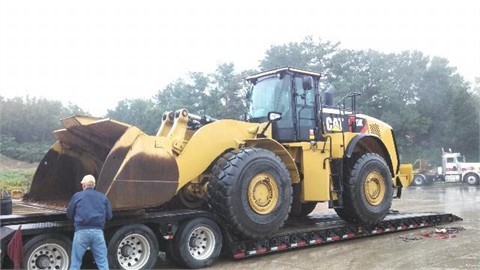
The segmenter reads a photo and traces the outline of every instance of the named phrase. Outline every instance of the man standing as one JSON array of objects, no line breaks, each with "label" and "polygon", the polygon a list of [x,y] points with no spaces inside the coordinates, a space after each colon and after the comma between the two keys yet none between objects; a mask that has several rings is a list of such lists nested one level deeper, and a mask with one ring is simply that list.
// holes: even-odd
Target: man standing
[{"label": "man standing", "polygon": [[83,257],[87,249],[90,248],[93,254],[96,263],[99,269],[109,270],[107,255],[107,249],[103,231],[106,221],[112,219],[112,212],[111,205],[107,197],[102,193],[94,190],[95,184],[95,177],[91,175],[85,175],[81,182],[83,190],[74,194],[69,203],[67,209],[67,217],[74,221],[75,232],[72,247],[71,264],[70,268],[75,270],[80,269]]}]

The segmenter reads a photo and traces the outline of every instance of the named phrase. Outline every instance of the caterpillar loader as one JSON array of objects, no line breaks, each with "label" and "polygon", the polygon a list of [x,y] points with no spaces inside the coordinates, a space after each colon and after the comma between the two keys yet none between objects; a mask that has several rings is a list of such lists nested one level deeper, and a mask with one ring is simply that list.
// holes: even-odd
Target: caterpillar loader
[{"label": "caterpillar loader", "polygon": [[[97,177],[97,189],[108,196],[115,211],[147,209],[169,207],[208,208],[236,234],[254,238],[264,237],[278,230],[288,218],[308,215],[319,202],[326,202],[347,222],[370,224],[378,223],[388,214],[393,197],[400,197],[402,189],[412,182],[412,166],[400,163],[393,130],[389,125],[377,119],[356,112],[356,93],[351,93],[334,106],[332,91],[327,90],[323,103],[319,88],[320,73],[285,67],[259,73],[246,78],[252,86],[248,93],[249,112],[245,120],[221,119],[195,115],[184,109],[164,113],[157,135],[147,135],[135,126],[109,119],[84,116],[73,116],[62,120],[64,128],[53,132],[57,140],[40,163],[24,201],[64,207],[72,195],[81,189],[80,180],[87,173]],[[350,100],[351,108],[346,108]]]}]

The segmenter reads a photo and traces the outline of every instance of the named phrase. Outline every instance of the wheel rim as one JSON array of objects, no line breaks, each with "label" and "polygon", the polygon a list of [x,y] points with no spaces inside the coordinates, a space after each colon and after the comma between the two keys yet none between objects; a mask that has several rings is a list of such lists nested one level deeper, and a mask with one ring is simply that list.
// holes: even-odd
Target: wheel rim
[{"label": "wheel rim", "polygon": [[69,257],[67,252],[64,247],[58,244],[54,243],[46,243],[36,248],[31,254],[28,259],[27,269],[68,269],[69,261]]},{"label": "wheel rim", "polygon": [[198,260],[204,260],[209,258],[212,254],[214,250],[215,246],[215,237],[213,232],[211,229],[202,226],[197,228],[190,234],[189,241],[189,251],[192,257]]},{"label": "wheel rim", "polygon": [[122,239],[117,249],[117,259],[122,268],[127,269],[139,269],[143,267],[148,261],[151,252],[151,248],[148,240],[145,236],[138,234],[131,234]]},{"label": "wheel rim", "polygon": [[276,182],[273,176],[267,173],[260,173],[255,176],[250,183],[248,189],[248,197],[249,203],[251,207],[256,213],[264,215],[271,213],[277,204],[278,198],[278,187]]},{"label": "wheel rim", "polygon": [[477,180],[476,176],[470,174],[470,175],[467,176],[467,183],[472,185],[475,184],[476,184]]},{"label": "wheel rim", "polygon": [[414,183],[417,185],[421,185],[423,182],[423,178],[420,176],[416,176],[414,179]]},{"label": "wheel rim", "polygon": [[383,200],[385,196],[386,189],[384,180],[381,174],[377,172],[370,172],[366,178],[364,189],[365,196],[368,202],[372,205],[379,205]]}]

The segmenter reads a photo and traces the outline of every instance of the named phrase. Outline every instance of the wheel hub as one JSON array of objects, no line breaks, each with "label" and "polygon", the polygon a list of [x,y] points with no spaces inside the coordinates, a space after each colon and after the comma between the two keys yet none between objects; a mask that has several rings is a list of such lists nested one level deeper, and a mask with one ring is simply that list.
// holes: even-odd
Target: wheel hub
[{"label": "wheel hub", "polygon": [[121,248],[121,252],[122,256],[127,257],[132,255],[133,253],[133,248],[128,244],[126,245],[125,245]]},{"label": "wheel hub", "polygon": [[414,177],[414,181],[416,185],[422,185],[423,183],[423,177],[419,175],[418,175]]},{"label": "wheel hub", "polygon": [[215,238],[212,231],[205,227],[199,227],[192,232],[190,236],[189,243],[189,251],[192,257],[198,260],[203,260],[209,257],[213,253],[215,246]]},{"label": "wheel hub", "polygon": [[384,200],[386,189],[384,180],[381,174],[377,172],[373,172],[369,173],[365,180],[364,193],[367,200],[371,205],[378,205]]},{"label": "wheel hub", "polygon": [[130,234],[122,240],[120,244],[117,249],[117,259],[123,269],[139,269],[143,267],[147,262],[151,252],[149,243],[146,237],[140,234]]},{"label": "wheel hub", "polygon": [[196,250],[203,247],[205,244],[205,240],[199,235],[195,233],[194,235],[193,233],[190,239],[190,243],[189,245],[192,250]]},{"label": "wheel hub", "polygon": [[477,180],[476,176],[470,174],[470,175],[467,176],[467,183],[471,185],[472,185],[476,184]]},{"label": "wheel hub", "polygon": [[28,262],[27,269],[67,269],[69,262],[69,257],[65,248],[58,244],[54,243],[48,243],[40,246],[35,249],[28,258]]},{"label": "wheel hub", "polygon": [[248,197],[249,203],[251,207],[256,213],[261,214],[268,214],[275,209],[278,201],[278,187],[273,176],[267,173],[260,173],[253,178],[250,183],[248,187]]},{"label": "wheel hub", "polygon": [[46,269],[50,264],[50,260],[48,256],[46,255],[40,255],[36,260],[35,265],[40,269]]}]

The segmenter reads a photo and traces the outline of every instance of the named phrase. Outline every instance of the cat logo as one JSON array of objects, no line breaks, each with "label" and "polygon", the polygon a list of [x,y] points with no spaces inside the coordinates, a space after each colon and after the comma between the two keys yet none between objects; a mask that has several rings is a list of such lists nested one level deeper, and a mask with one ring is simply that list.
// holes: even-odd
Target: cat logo
[{"label": "cat logo", "polygon": [[327,131],[337,132],[341,132],[344,119],[339,117],[331,117],[329,116],[325,118],[325,127]]}]

